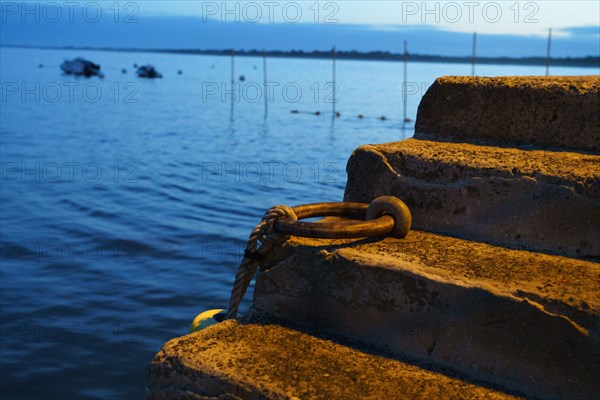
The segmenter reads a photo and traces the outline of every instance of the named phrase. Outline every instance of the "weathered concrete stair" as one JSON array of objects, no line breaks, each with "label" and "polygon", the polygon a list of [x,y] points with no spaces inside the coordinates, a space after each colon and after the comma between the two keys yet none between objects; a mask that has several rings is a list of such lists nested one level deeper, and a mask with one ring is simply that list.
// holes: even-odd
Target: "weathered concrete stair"
[{"label": "weathered concrete stair", "polygon": [[353,152],[347,166],[348,178],[345,201],[369,202],[380,195],[394,195],[404,200],[411,209],[415,228],[503,245],[584,258],[600,258],[600,156],[563,151],[525,150],[520,149],[414,139],[385,144],[362,146]]},{"label": "weathered concrete stair", "polygon": [[504,145],[532,145],[539,148],[570,149],[600,153],[600,76],[513,77],[468,77],[458,76],[438,78],[424,96],[420,104],[415,129],[415,137],[467,141],[472,140]]},{"label": "weathered concrete stair", "polygon": [[409,364],[375,355],[330,341],[276,325],[253,324],[241,325],[233,321],[227,321],[217,326],[168,342],[153,360],[149,371],[150,381],[147,400],[180,399],[328,399],[424,399],[471,399],[508,400],[517,397],[483,387]]},{"label": "weathered concrete stair", "polygon": [[419,231],[411,231],[404,240],[388,238],[381,241],[336,241],[293,239],[286,251],[278,256],[282,261],[260,274],[256,283],[253,306],[259,313],[336,333],[398,355],[407,355],[416,359],[457,370],[469,376],[528,394],[549,398],[589,398],[600,391],[597,373],[600,363],[600,266],[596,263],[563,257],[510,249]]},{"label": "weathered concrete stair", "polygon": [[[149,399],[210,398],[501,398],[512,393],[551,399],[587,399],[600,397],[600,238],[600,77],[502,78],[439,78],[422,99],[417,119],[415,138],[396,143],[361,146],[349,159],[345,200],[368,202],[381,195],[394,195],[404,199],[412,210],[414,230],[404,239],[379,238],[357,241],[291,239],[287,245],[274,251],[256,281],[252,311],[244,325],[228,322],[167,343],[150,367]],[[305,332],[329,332],[334,342],[314,337]]]}]

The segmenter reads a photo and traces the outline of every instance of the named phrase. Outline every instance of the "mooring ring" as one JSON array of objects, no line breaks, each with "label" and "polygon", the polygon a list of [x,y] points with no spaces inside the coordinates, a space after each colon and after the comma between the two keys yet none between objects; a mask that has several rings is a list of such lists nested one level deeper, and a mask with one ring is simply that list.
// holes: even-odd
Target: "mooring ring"
[{"label": "mooring ring", "polygon": [[[410,212],[405,203],[395,197],[389,196],[385,196],[375,199],[371,204],[351,202],[333,202],[308,204],[292,207],[297,216],[297,221],[286,218],[278,218],[274,223],[273,227],[276,232],[288,235],[315,238],[327,238],[332,239],[355,238],[384,235],[389,235],[401,238],[405,237],[410,229],[412,220]],[[333,216],[355,219],[359,221],[312,222],[298,221],[302,219]]]}]

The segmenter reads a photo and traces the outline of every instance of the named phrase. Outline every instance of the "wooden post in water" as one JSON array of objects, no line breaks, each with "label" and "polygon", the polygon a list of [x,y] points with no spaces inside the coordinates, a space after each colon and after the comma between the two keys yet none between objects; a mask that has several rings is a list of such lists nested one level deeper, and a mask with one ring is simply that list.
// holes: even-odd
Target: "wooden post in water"
[{"label": "wooden post in water", "polygon": [[267,76],[266,52],[263,48],[263,89],[264,93],[263,93],[265,101],[264,100],[265,109],[264,114],[264,118],[266,119],[268,115],[268,101],[269,101],[268,97]]},{"label": "wooden post in water", "polygon": [[332,118],[336,119],[336,47],[334,46],[332,50],[332,77],[333,81],[332,92],[333,92],[332,99]]},{"label": "wooden post in water", "polygon": [[474,76],[475,76],[476,55],[476,42],[477,36],[476,32],[473,33],[472,52],[472,66],[471,75]]},{"label": "wooden post in water", "polygon": [[404,69],[403,70],[403,86],[402,90],[403,92],[402,96],[403,100],[403,121],[408,123],[407,110],[407,67],[408,55],[407,46],[407,42],[405,39],[404,43],[403,64]]},{"label": "wooden post in water", "polygon": [[231,57],[231,100],[230,115],[230,119],[233,120],[234,109],[235,87],[235,72],[234,68],[235,52],[236,51],[232,50]]},{"label": "wooden post in water", "polygon": [[548,38],[547,47],[546,66],[546,71],[545,75],[548,76],[549,74],[550,65],[551,59],[551,42],[552,32],[552,28],[549,28]]}]

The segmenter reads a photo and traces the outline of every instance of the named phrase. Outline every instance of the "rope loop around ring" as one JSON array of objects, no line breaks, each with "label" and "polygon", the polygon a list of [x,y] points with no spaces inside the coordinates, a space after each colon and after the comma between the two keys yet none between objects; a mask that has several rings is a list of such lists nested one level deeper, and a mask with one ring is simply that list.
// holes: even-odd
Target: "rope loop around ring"
[{"label": "rope loop around ring", "polygon": [[[271,208],[265,213],[261,221],[252,231],[248,240],[247,245],[244,251],[244,256],[237,271],[233,287],[231,292],[227,314],[227,319],[232,319],[236,318],[239,305],[260,263],[265,260],[266,254],[270,248],[286,241],[289,237],[289,235],[276,232],[274,226],[275,221],[280,218],[285,218],[289,220],[297,220],[297,216],[292,208],[284,205],[279,205]],[[258,242],[262,243],[258,248]]]},{"label": "rope loop around ring", "polygon": [[258,239],[263,245],[270,247],[275,244],[285,241],[289,238],[289,235],[276,232],[274,225],[276,220],[279,218],[285,218],[294,221],[299,220],[293,208],[285,205],[278,205],[269,209],[264,215],[262,221],[264,223],[261,227]]},{"label": "rope loop around ring", "polygon": [[[308,204],[291,208],[284,205],[278,205],[271,208],[265,213],[260,223],[252,230],[241,262],[237,271],[229,302],[227,313],[227,319],[235,319],[242,299],[259,265],[265,260],[269,249],[285,242],[291,235],[318,238],[352,238],[383,235],[390,235],[401,238],[405,237],[411,225],[411,214],[407,206],[398,198],[387,196],[376,198],[371,204],[345,202]],[[355,220],[348,222],[302,222],[297,220],[301,219],[324,216],[334,216],[351,218]]]}]

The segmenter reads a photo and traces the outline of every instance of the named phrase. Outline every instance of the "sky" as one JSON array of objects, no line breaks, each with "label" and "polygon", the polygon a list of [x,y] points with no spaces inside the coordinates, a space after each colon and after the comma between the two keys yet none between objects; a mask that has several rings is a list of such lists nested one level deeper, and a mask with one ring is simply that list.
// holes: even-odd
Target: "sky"
[{"label": "sky", "polygon": [[565,28],[588,26],[600,26],[600,1],[559,1],[555,0],[539,1],[404,1],[397,0],[377,1],[358,0],[334,1],[200,1],[189,0],[185,1],[138,1],[139,12],[157,15],[191,15],[218,19],[229,22],[258,20],[262,23],[333,23],[371,25],[389,29],[396,25],[423,25],[456,32],[476,32],[488,34],[546,35],[551,26],[556,35],[569,35]]},{"label": "sky", "polygon": [[184,1],[48,0],[27,2],[0,0],[0,45],[144,48],[207,49],[328,50],[335,46],[341,50],[402,52],[403,40],[409,41],[409,52],[423,54],[466,56],[471,53],[472,33],[477,32],[477,54],[481,56],[543,57],[546,53],[548,30],[552,27],[552,57],[600,56],[600,1],[394,1],[371,1],[359,0],[337,1],[283,1],[269,0],[247,1]]}]

